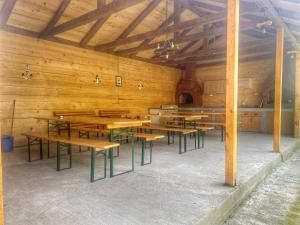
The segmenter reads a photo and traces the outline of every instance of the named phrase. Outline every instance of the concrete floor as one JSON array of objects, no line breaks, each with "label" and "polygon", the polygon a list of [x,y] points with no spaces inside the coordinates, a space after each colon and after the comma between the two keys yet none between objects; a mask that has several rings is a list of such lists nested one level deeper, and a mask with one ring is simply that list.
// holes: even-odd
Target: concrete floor
[{"label": "concrete floor", "polygon": [[[178,155],[178,145],[167,145],[166,140],[160,140],[154,144],[153,164],[140,167],[140,145],[136,146],[135,172],[91,183],[89,181],[89,174],[90,156],[89,152],[73,154],[73,168],[59,172],[55,170],[56,162],[55,158],[28,163],[25,151],[17,150],[12,153],[3,154],[4,162],[4,190],[5,224],[10,225],[60,224],[69,225],[116,225],[127,225],[156,224],[171,225],[198,224],[240,187],[232,188],[224,185],[224,143],[220,142],[219,133],[212,133],[206,136],[205,149],[190,151],[182,155]],[[279,156],[272,151],[272,136],[263,134],[245,133],[239,133],[238,168],[238,183],[241,185],[247,182],[266,165]],[[115,160],[116,171],[125,171],[130,165],[130,146],[123,145],[121,149],[121,156]],[[285,150],[295,142],[294,138],[284,137],[282,141],[282,149]],[[98,160],[99,172],[101,172],[101,159]],[[191,148],[194,142],[189,142]]]},{"label": "concrete floor", "polygon": [[256,225],[300,225],[300,151],[297,151],[290,159],[283,163],[277,168],[263,181],[251,195],[251,197],[244,202],[238,209],[223,225],[249,225],[247,224]]}]

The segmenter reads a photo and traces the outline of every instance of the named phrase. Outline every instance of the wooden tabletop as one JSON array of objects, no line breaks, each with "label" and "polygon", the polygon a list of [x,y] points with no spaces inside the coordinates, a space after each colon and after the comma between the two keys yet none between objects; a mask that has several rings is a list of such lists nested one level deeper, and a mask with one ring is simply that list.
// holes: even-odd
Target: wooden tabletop
[{"label": "wooden tabletop", "polygon": [[198,114],[203,115],[226,115],[226,113],[224,112],[187,112],[189,113],[185,112],[180,112],[177,114],[186,115],[200,115]]},{"label": "wooden tabletop", "polygon": [[90,116],[72,116],[68,117],[59,118],[55,117],[36,117],[34,118],[40,120],[53,121],[60,122],[79,123],[83,123],[97,125],[102,125],[106,126],[107,129],[121,128],[132,127],[137,127],[141,126],[146,123],[150,123],[152,121],[148,120],[131,119],[121,118],[102,117]]},{"label": "wooden tabletop", "polygon": [[194,114],[195,115],[191,114],[187,115],[171,114],[163,114],[165,115],[161,115],[160,117],[167,118],[181,118],[187,121],[192,120],[200,120],[200,119],[208,117],[208,115],[204,115],[203,113],[203,115],[197,114],[198,115]]}]

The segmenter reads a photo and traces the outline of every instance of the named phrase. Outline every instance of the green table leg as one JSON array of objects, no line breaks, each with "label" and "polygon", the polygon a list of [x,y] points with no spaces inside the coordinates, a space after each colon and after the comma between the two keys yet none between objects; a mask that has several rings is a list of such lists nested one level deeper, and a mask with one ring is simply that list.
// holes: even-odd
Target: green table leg
[{"label": "green table leg", "polygon": [[95,162],[95,149],[93,148],[91,152],[91,161],[90,176],[90,182],[94,182],[94,174],[95,164],[94,166]]},{"label": "green table leg", "polygon": [[109,149],[109,153],[110,165],[110,177],[113,177],[114,175],[113,170],[114,172],[113,158],[114,160],[113,153],[113,149],[111,149],[113,148]]},{"label": "green table leg", "polygon": [[170,145],[170,131],[167,131],[168,141],[168,145]]},{"label": "green table leg", "polygon": [[61,143],[57,142],[57,171],[60,171],[60,144]]},{"label": "green table leg", "polygon": [[132,132],[132,138],[131,136],[132,140],[132,171],[134,171],[134,158],[135,160],[134,156],[134,152],[135,154],[134,149],[134,136]]},{"label": "green table leg", "polygon": [[150,145],[150,163],[152,163],[152,152],[153,144],[151,140]]},{"label": "green table leg", "polygon": [[198,149],[200,149],[200,132],[202,131],[198,130],[197,129],[197,134],[198,138],[197,136],[198,142]]},{"label": "green table leg", "polygon": [[69,167],[72,168],[72,151],[71,144],[68,144],[68,148],[69,160]]},{"label": "green table leg", "polygon": [[145,149],[145,140],[142,140],[142,152],[141,165],[143,166],[144,165],[144,161]]},{"label": "green table leg", "polygon": [[187,150],[187,137],[185,133],[184,135],[184,152],[188,151]]},{"label": "green table leg", "polygon": [[182,154],[182,143],[180,142],[182,142],[181,138],[182,140],[181,136],[182,137],[181,133],[179,133],[179,154]]}]

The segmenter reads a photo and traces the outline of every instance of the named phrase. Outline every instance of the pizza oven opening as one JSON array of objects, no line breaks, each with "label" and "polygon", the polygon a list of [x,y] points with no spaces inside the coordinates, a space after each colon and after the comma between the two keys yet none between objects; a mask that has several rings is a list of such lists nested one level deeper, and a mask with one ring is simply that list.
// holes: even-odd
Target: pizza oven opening
[{"label": "pizza oven opening", "polygon": [[193,96],[189,93],[181,93],[179,97],[179,106],[186,106],[193,105]]}]

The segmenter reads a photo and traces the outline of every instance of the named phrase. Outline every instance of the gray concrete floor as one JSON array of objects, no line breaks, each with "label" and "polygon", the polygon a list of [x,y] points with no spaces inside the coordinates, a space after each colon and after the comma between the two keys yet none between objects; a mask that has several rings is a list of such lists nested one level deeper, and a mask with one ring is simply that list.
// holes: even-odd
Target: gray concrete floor
[{"label": "gray concrete floor", "polygon": [[277,168],[263,181],[251,195],[237,210],[223,225],[300,225],[300,151],[297,151],[292,157]]},{"label": "gray concrete floor", "polygon": [[[89,181],[89,174],[90,156],[89,152],[73,154],[73,168],[59,172],[55,170],[56,162],[55,158],[28,163],[25,150],[18,149],[12,153],[3,154],[5,225],[61,224],[68,225],[116,225],[130,225],[153,224],[174,225],[195,224],[227,198],[236,189],[224,185],[224,143],[220,142],[219,133],[211,133],[206,136],[205,149],[190,151],[179,156],[177,142],[173,145],[167,145],[166,140],[160,140],[154,144],[153,164],[140,167],[140,145],[136,145],[135,172],[91,183]],[[242,184],[248,180],[264,166],[278,155],[272,151],[272,136],[263,134],[247,133],[240,133],[238,148],[238,183]],[[116,171],[125,171],[130,165],[130,145],[122,145],[120,157],[115,160]],[[282,148],[285,149],[296,140],[285,136],[282,140]],[[102,162],[100,158],[98,172],[102,172]],[[188,144],[193,147],[193,141]]]}]

